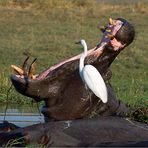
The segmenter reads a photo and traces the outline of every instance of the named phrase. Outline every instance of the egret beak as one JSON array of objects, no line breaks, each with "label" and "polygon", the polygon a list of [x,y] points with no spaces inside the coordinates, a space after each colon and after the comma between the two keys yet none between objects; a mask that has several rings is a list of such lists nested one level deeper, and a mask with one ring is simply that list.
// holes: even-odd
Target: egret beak
[{"label": "egret beak", "polygon": [[76,44],[81,44],[81,42],[79,41],[77,42],[74,43]]},{"label": "egret beak", "polygon": [[35,71],[35,62],[37,59],[36,57],[31,64],[29,68],[28,75],[29,78],[33,79]]}]

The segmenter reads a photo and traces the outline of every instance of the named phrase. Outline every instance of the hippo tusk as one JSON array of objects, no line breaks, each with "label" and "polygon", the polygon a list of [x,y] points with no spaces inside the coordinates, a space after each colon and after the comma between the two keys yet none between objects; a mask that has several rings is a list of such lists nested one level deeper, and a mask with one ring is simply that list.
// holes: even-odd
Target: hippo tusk
[{"label": "hippo tusk", "polygon": [[29,55],[25,60],[22,66],[22,70],[24,71],[23,74],[26,75],[27,75],[27,62],[29,58]]},{"label": "hippo tusk", "polygon": [[116,22],[111,18],[109,18],[109,23],[114,26],[116,25]]},{"label": "hippo tusk", "polygon": [[27,62],[29,58],[30,57],[27,57],[24,62],[21,69],[20,67],[13,65],[11,65],[11,67],[18,75],[22,76],[23,75],[24,76],[25,75],[32,79],[34,78],[35,68],[35,62],[37,58],[34,59],[29,68],[29,70],[27,73]]},{"label": "hippo tusk", "polygon": [[22,75],[24,74],[24,71],[20,68],[14,65],[11,65],[11,67],[17,74]]},{"label": "hippo tusk", "polygon": [[108,34],[107,37],[112,40],[114,37],[114,35],[110,34]]},{"label": "hippo tusk", "polygon": [[36,57],[31,64],[29,68],[28,75],[29,78],[32,79],[34,78],[35,68],[35,62],[37,59]]},{"label": "hippo tusk", "polygon": [[111,31],[111,29],[105,29],[107,30],[105,31],[110,33]]},{"label": "hippo tusk", "polygon": [[22,66],[22,68],[17,67],[19,66],[11,65],[11,68],[18,74],[22,76],[23,75],[27,74],[26,69],[27,71],[27,62],[29,58],[30,57],[27,57],[24,62]]}]

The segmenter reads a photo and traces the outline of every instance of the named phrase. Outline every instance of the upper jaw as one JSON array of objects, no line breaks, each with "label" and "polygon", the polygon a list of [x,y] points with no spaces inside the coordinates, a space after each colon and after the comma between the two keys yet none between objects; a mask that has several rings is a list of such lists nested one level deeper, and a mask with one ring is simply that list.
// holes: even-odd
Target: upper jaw
[{"label": "upper jaw", "polygon": [[[102,51],[105,49],[108,50],[108,49],[113,51],[117,51],[118,50],[122,47],[124,47],[124,45],[118,46],[114,43],[118,43],[115,39],[116,34],[121,27],[122,27],[123,23],[119,20],[115,20],[109,19],[109,22],[106,28],[103,32],[103,36],[100,43],[99,43],[95,49],[97,51],[103,50]],[[34,59],[29,68],[28,72],[26,72],[26,68],[27,62],[29,58],[27,57],[23,64],[22,68],[20,68],[14,65],[12,66],[13,70],[15,70],[17,73],[17,75],[14,75],[18,78],[25,79],[38,79],[38,75],[35,75],[34,73],[35,69],[34,67],[36,59]]]},{"label": "upper jaw", "polygon": [[[37,58],[34,59],[30,65],[29,68],[28,67],[28,61],[29,57],[27,57],[24,61],[22,67],[21,68],[15,65],[11,65],[11,68],[15,71],[16,75],[14,75],[18,78],[29,79],[27,78],[34,79],[35,79],[37,75],[33,74],[35,73],[35,63],[37,59]],[[27,67],[28,68],[28,72],[27,69]]]},{"label": "upper jaw", "polygon": [[119,20],[114,20],[110,18],[109,21],[108,25],[107,26],[104,30],[101,29],[102,33],[103,32],[103,36],[100,42],[95,49],[96,50],[101,51],[99,50],[103,51],[107,46],[110,46],[110,49],[112,49],[112,51],[116,51],[124,47],[126,45],[122,45],[120,41],[117,41],[117,39],[115,37],[118,31],[119,31],[123,24],[123,22]]}]

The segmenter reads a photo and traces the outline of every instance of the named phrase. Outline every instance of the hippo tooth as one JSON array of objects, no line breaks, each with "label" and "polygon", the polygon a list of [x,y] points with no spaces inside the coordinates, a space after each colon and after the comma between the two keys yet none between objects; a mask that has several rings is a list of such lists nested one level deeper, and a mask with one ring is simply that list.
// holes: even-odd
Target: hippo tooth
[{"label": "hippo tooth", "polygon": [[109,23],[114,26],[116,25],[116,22],[111,18],[109,18]]},{"label": "hippo tooth", "polygon": [[35,69],[35,65],[36,57],[31,64],[29,68],[28,77],[32,79],[34,78]]},{"label": "hippo tooth", "polygon": [[11,65],[11,67],[17,74],[22,75],[24,74],[24,71],[20,68],[14,65]]},{"label": "hippo tooth", "polygon": [[109,34],[107,35],[109,39],[113,39],[115,37],[111,34]]},{"label": "hippo tooth", "polygon": [[107,32],[111,32],[111,29],[106,29]]}]

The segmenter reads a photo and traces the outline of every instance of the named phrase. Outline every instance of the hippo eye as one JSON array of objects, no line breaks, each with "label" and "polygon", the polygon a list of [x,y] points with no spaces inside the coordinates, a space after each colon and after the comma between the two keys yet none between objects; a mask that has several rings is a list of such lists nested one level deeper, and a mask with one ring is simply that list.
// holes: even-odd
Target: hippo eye
[{"label": "hippo eye", "polygon": [[122,44],[122,45],[126,44],[124,42],[119,39],[119,38],[115,36],[116,40]]}]

